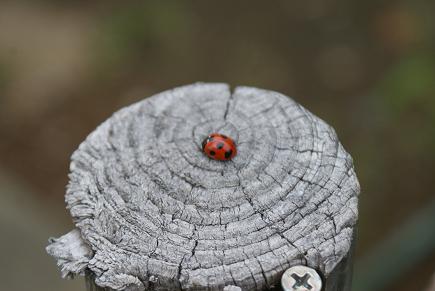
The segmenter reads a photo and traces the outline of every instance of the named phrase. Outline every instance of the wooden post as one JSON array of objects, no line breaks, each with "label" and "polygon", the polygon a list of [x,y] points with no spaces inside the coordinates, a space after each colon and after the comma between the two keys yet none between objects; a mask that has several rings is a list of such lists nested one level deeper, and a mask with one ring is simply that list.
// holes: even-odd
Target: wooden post
[{"label": "wooden post", "polygon": [[[323,276],[326,291],[346,291],[350,277],[352,240],[356,222],[359,185],[353,169],[352,159],[344,150],[331,127],[290,98],[276,92],[247,87],[237,87],[232,93],[228,85],[197,83],[161,93],[118,111],[88,136],[72,156],[70,179],[65,200],[77,228],[59,239],[53,239],[47,249],[57,260],[64,276],[86,273],[88,290],[223,290],[259,290],[279,288],[281,276],[285,270],[294,265],[305,265],[315,269]],[[234,138],[239,153],[232,161],[213,161],[202,153],[201,142],[211,132],[219,132]]]}]

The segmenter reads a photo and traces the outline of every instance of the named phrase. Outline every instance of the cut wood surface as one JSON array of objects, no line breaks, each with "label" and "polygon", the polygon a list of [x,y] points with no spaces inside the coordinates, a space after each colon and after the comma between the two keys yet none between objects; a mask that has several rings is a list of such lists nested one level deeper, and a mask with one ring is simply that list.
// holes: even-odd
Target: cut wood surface
[{"label": "cut wood surface", "polygon": [[[352,159],[339,142],[333,129],[293,100],[276,92],[247,87],[238,87],[231,91],[228,85],[197,83],[161,93],[118,111],[89,135],[72,156],[70,179],[66,196],[66,202],[83,241],[92,251],[91,255],[81,248],[80,264],[75,264],[75,255],[65,256],[60,238],[47,248],[56,257],[65,275],[84,272],[83,263],[93,275],[96,285],[117,290],[223,290],[232,290],[239,287],[243,290],[262,290],[279,285],[282,273],[292,265],[303,264],[315,268],[327,277],[348,253],[357,217],[357,200],[359,185],[353,169]],[[234,138],[239,153],[233,160],[222,162],[209,159],[201,150],[201,142],[211,132],[219,132]]]}]

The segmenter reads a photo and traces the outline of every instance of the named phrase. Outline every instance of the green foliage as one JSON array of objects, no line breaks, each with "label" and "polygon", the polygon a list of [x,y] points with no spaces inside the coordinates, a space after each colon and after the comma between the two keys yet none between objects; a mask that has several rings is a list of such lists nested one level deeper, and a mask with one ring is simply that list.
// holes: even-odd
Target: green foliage
[{"label": "green foliage", "polygon": [[376,95],[381,97],[379,107],[385,117],[384,130],[389,133],[394,140],[394,146],[398,154],[403,156],[417,159],[425,157],[434,156],[433,149],[435,146],[435,59],[430,53],[420,53],[411,55],[403,59],[390,69],[385,76],[380,85]]},{"label": "green foliage", "polygon": [[386,76],[381,85],[380,95],[385,98],[386,104],[394,113],[399,115],[407,109],[416,107],[425,106],[427,111],[435,116],[435,58],[429,54],[417,54],[404,59],[394,66]]},{"label": "green foliage", "polygon": [[98,30],[96,51],[98,63],[105,68],[110,67],[116,67],[122,63],[137,58],[146,51],[170,49],[176,49],[180,39],[186,39],[191,27],[189,11],[185,8],[181,2],[169,1],[153,1],[134,6],[127,6],[122,8],[103,18]]}]

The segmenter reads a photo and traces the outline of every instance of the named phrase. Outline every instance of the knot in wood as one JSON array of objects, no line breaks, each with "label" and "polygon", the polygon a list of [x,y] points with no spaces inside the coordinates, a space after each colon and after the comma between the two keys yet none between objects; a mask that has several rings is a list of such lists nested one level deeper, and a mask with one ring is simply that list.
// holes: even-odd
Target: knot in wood
[{"label": "knot in wood", "polygon": [[[89,135],[72,156],[70,180],[66,197],[67,204],[83,239],[93,252],[87,267],[95,276],[96,283],[100,286],[120,290],[125,288],[183,290],[221,290],[226,286],[240,286],[244,290],[259,290],[279,285],[281,274],[292,265],[305,264],[320,270],[327,276],[348,252],[353,230],[357,217],[357,198],[359,187],[353,168],[351,157],[345,152],[332,128],[290,98],[276,92],[246,87],[237,87],[232,93],[227,84],[208,84],[198,83],[157,94],[117,112]],[[202,152],[201,143],[210,132],[219,132],[233,138],[237,144],[238,153],[232,161],[221,162],[209,159]]]}]

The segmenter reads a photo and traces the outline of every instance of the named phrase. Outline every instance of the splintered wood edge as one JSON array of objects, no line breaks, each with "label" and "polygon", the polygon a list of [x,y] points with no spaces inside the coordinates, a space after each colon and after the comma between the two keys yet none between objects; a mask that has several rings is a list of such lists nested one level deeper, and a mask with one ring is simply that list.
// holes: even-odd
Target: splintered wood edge
[{"label": "splintered wood edge", "polygon": [[80,231],[76,228],[58,239],[54,238],[49,239],[50,244],[46,248],[47,253],[56,258],[58,266],[60,267],[63,278],[70,278],[77,274],[85,275],[84,274],[90,259],[92,257],[93,253],[89,246],[81,239]]},{"label": "splintered wood edge", "polygon": [[[292,265],[303,264],[317,269],[327,277],[347,254],[351,245],[353,229],[357,219],[357,197],[360,191],[351,158],[342,147],[333,129],[293,100],[277,92],[247,87],[238,87],[231,93],[228,85],[197,83],[161,93],[119,111],[92,132],[72,156],[70,180],[66,197],[67,205],[84,242],[93,251],[91,256],[88,252],[79,267],[71,267],[59,262],[66,255],[50,251],[67,274],[82,272],[84,267],[92,272],[98,286],[121,290],[167,289],[174,290],[217,290],[229,286],[237,286],[245,290],[258,290],[278,285],[282,272]],[[238,154],[232,161],[224,162],[210,160],[201,151],[201,140],[210,133],[217,131],[232,137],[237,142]],[[76,256],[67,256],[70,264]]]}]

